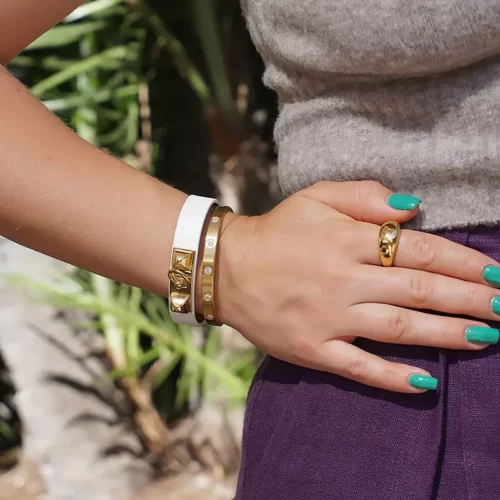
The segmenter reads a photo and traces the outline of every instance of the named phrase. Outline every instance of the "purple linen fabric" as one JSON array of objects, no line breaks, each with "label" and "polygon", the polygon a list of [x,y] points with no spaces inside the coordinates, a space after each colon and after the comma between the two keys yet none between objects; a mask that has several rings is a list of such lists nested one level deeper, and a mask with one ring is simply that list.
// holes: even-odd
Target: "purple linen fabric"
[{"label": "purple linen fabric", "polygon": [[[249,394],[243,439],[243,459],[235,500],[500,500],[500,344],[479,352],[457,351],[422,347],[391,345],[360,339],[356,343],[364,349],[388,359],[419,366],[439,378],[439,390],[421,395],[397,394],[364,386],[334,375],[302,368],[271,358],[266,358],[257,373]],[[500,261],[500,227],[454,230],[440,233],[451,240],[478,250]]]}]

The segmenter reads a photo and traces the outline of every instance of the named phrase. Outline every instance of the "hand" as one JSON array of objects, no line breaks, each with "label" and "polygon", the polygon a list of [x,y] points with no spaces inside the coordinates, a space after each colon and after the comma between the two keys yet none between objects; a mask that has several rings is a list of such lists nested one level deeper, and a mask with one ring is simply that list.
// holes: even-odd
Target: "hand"
[{"label": "hand", "polygon": [[499,318],[490,308],[496,293],[483,279],[484,268],[497,262],[478,252],[434,235],[403,229],[394,267],[381,268],[377,243],[380,224],[390,220],[404,222],[414,217],[419,210],[403,211],[390,208],[386,202],[391,192],[378,183],[368,182],[322,182],[293,195],[266,215],[250,218],[232,216],[228,220],[220,242],[220,268],[218,288],[219,319],[236,329],[264,352],[286,361],[314,369],[328,371],[373,386],[399,392],[423,392],[409,384],[415,374],[430,376],[426,371],[412,366],[388,362],[351,344],[357,335],[381,342],[476,350],[484,349],[488,344],[468,342],[466,332],[469,327],[486,325],[478,321],[426,313],[418,310],[432,310],[455,315],[464,315],[493,320]]}]

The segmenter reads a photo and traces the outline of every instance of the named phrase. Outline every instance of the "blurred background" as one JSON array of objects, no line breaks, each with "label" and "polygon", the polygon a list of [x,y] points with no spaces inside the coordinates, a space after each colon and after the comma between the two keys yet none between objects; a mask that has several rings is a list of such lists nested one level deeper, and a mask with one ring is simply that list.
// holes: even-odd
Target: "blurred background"
[{"label": "blurred background", "polygon": [[[81,499],[148,498],[204,500],[232,499],[240,459],[243,410],[248,388],[262,356],[237,333],[227,328],[192,330],[172,325],[164,299],[68,266],[4,240],[0,247],[0,499]],[[241,213],[258,214],[268,210],[279,201],[272,131],[277,110],[276,96],[261,84],[263,65],[249,38],[238,0],[187,0],[170,3],[158,0],[95,0],[85,3],[60,24],[34,42],[8,66],[11,72],[31,89],[32,93],[87,141],[122,159],[127,163],[189,193],[218,197]]]}]

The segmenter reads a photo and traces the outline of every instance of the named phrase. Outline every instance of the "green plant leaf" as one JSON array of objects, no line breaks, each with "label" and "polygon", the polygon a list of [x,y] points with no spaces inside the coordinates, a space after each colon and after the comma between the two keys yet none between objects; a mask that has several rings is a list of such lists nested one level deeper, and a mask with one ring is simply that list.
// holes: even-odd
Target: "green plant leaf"
[{"label": "green plant leaf", "polygon": [[157,359],[160,354],[160,350],[159,346],[155,346],[150,349],[141,356],[137,361],[137,365],[131,364],[129,365],[126,370],[117,369],[113,370],[109,373],[107,375],[111,380],[115,380],[125,376],[136,377],[137,373],[141,366],[151,362]]},{"label": "green plant leaf", "polygon": [[[204,354],[209,358],[217,361],[220,357],[220,339],[219,330],[216,328],[210,328],[207,336],[205,341]],[[210,372],[204,369],[201,378],[202,390],[204,394],[208,394],[211,385],[211,381]]]},{"label": "green plant leaf", "polygon": [[15,439],[15,433],[11,426],[5,421],[4,420],[0,420],[0,436],[2,436],[7,439],[11,440]]},{"label": "green plant leaf", "polygon": [[166,361],[165,365],[163,367],[159,372],[156,377],[154,381],[154,388],[158,387],[165,381],[175,368],[180,361],[181,361],[182,357],[179,353],[166,353],[164,352],[160,354],[160,357]]},{"label": "green plant leaf", "polygon": [[127,132],[125,140],[125,147],[129,150],[133,150],[133,149],[137,142],[138,138],[139,106],[137,102],[129,102],[128,105],[127,116],[126,120],[127,126]]},{"label": "green plant leaf", "polygon": [[192,61],[182,43],[166,28],[158,14],[146,8],[146,18],[157,38],[157,43],[159,47],[164,49],[171,55],[172,59],[180,74],[184,76],[188,81],[200,100],[207,106],[212,105],[213,101],[210,89],[198,69]]},{"label": "green plant leaf", "polygon": [[[61,279],[61,283],[40,282],[22,275],[4,275],[6,280],[11,283],[23,286],[48,298],[52,304],[64,307],[72,307],[91,312],[113,320],[110,325],[114,328],[116,324],[134,326],[158,343],[164,345],[184,358],[190,363],[194,363],[196,367],[193,381],[198,383],[201,370],[207,370],[217,382],[222,384],[227,392],[228,400],[244,401],[248,391],[248,383],[232,373],[224,366],[209,358],[199,349],[193,345],[190,340],[191,331],[188,327],[175,329],[168,324],[161,328],[150,320],[143,311],[132,311],[123,305],[119,304],[107,290],[103,293],[76,292],[79,288],[76,284],[75,294],[67,284],[68,279]],[[108,348],[116,347],[118,353],[123,348],[123,330],[117,329],[113,331],[113,338],[108,338]],[[106,283],[103,278],[102,282],[97,279],[97,284]],[[122,337],[120,341],[119,337],[120,330]],[[181,377],[180,382],[186,384]]]},{"label": "green plant leaf", "polygon": [[197,30],[207,65],[207,69],[210,74],[213,90],[217,104],[227,124],[234,129],[238,129],[241,125],[237,111],[235,99],[232,93],[231,84],[224,58],[224,53],[221,38],[219,32],[218,20],[216,14],[216,6],[212,0],[190,0],[193,16],[195,28]]},{"label": "green plant leaf", "polygon": [[[126,342],[125,346],[127,359],[127,365],[129,366],[133,364],[137,365],[137,360],[141,358],[143,352],[140,341],[140,330],[134,325],[128,325],[126,328]],[[139,313],[141,312],[142,290],[138,288],[129,286],[129,299],[125,307],[126,307],[130,310],[134,310]]]},{"label": "green plant leaf", "polygon": [[31,88],[31,92],[38,98],[42,97],[46,92],[57,87],[63,83],[74,78],[80,74],[100,67],[106,60],[120,59],[124,59],[131,56],[131,52],[132,48],[127,46],[117,46],[90,57],[84,60],[75,63],[37,83]]},{"label": "green plant leaf", "polygon": [[[62,111],[83,106],[87,104],[99,104],[114,99],[120,99],[138,96],[139,84],[133,84],[122,87],[115,90],[109,89],[100,90],[92,95],[86,96],[79,94],[73,95],[69,95],[63,98],[43,101],[43,104],[50,110],[54,112]],[[119,119],[123,119],[123,115],[119,114]]]},{"label": "green plant leaf", "polygon": [[67,26],[63,25],[56,26],[41,36],[29,45],[25,50],[45,49],[65,46],[80,40],[84,36],[90,33],[93,33],[106,27],[106,22],[102,21],[96,21],[94,22],[85,22]]},{"label": "green plant leaf", "polygon": [[112,8],[123,3],[123,0],[95,0],[95,1],[84,4],[79,7],[66,17],[64,21],[66,22],[70,22],[91,16],[101,16],[109,14],[107,11]]}]

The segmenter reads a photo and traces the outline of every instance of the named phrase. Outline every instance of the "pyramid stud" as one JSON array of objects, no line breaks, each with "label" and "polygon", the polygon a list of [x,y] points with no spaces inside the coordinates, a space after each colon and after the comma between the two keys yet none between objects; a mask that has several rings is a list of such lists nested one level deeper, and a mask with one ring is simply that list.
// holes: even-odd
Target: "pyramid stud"
[{"label": "pyramid stud", "polygon": [[194,259],[194,252],[180,249],[174,249],[174,256],[173,260],[174,264],[174,267],[179,268],[186,271],[192,271],[193,267]]},{"label": "pyramid stud", "polygon": [[170,293],[170,307],[173,312],[181,313],[185,314],[190,312],[191,308],[190,300],[191,296],[189,294],[185,294],[174,292]]}]

